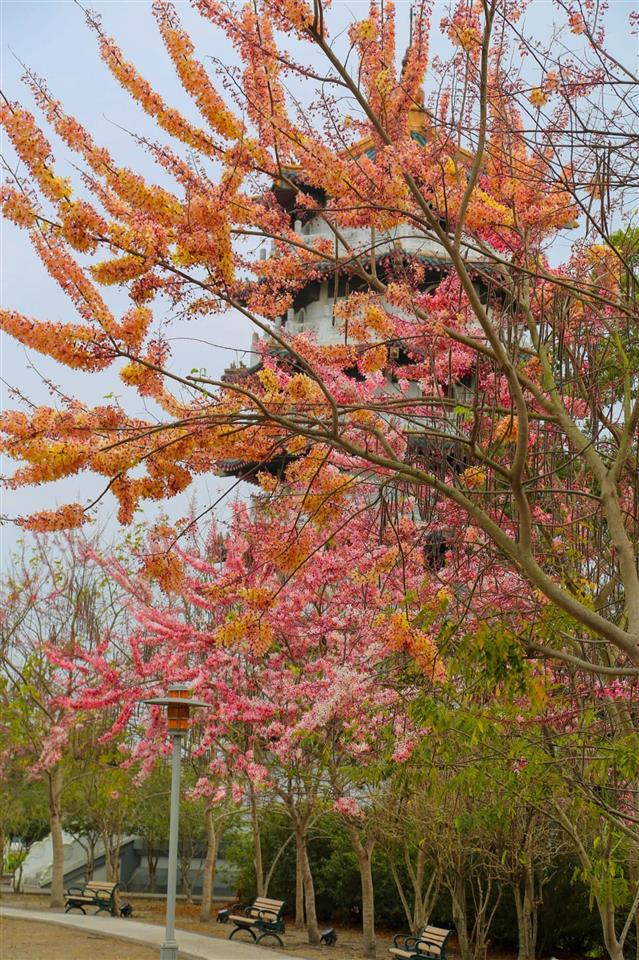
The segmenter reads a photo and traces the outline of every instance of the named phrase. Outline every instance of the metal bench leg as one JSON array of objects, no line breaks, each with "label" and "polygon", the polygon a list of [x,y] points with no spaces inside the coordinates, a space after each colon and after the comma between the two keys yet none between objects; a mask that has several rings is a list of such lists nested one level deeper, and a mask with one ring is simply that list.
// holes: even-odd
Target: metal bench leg
[{"label": "metal bench leg", "polygon": [[284,946],[283,942],[278,934],[272,931],[268,931],[263,933],[257,938],[256,943],[260,943],[264,938],[271,937],[275,938],[280,946],[283,948]]},{"label": "metal bench leg", "polygon": [[79,910],[84,915],[86,915],[84,908],[80,905],[72,904],[67,904],[65,910],[65,914],[73,910]]},{"label": "metal bench leg", "polygon": [[255,934],[251,927],[247,926],[239,925],[241,926],[236,926],[229,936],[229,940],[233,939],[234,936],[237,932],[244,931],[250,934],[253,942],[257,942]]}]

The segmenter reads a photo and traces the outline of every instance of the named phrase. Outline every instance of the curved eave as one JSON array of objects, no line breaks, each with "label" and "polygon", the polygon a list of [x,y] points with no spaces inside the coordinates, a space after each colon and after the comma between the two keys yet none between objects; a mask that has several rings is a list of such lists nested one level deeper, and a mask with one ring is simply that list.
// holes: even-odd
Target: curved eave
[{"label": "curved eave", "polygon": [[225,477],[235,477],[246,482],[257,484],[257,474],[262,473],[267,473],[278,478],[282,476],[287,466],[299,458],[290,454],[280,454],[267,461],[245,461],[237,459],[231,459],[219,462],[217,467],[219,475]]}]

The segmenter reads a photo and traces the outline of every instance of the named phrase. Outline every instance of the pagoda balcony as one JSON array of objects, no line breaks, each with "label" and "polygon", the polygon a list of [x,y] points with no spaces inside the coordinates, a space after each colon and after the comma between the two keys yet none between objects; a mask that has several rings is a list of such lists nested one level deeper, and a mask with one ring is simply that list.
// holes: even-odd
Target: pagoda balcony
[{"label": "pagoda balcony", "polygon": [[[353,254],[369,259],[374,246],[376,259],[394,250],[400,249],[407,253],[420,255],[447,262],[448,256],[439,241],[429,236],[421,229],[408,223],[399,225],[389,230],[373,234],[369,228],[340,228],[339,232],[344,241],[337,241],[335,235],[326,221],[321,218],[315,218],[302,225],[300,221],[296,221],[295,228],[302,241],[311,245],[318,240],[330,241],[336,248],[337,257],[346,257]],[[267,251],[262,254],[265,258],[282,256],[276,244],[273,240]],[[470,261],[486,259],[479,252],[467,249],[464,251],[466,260]]]}]

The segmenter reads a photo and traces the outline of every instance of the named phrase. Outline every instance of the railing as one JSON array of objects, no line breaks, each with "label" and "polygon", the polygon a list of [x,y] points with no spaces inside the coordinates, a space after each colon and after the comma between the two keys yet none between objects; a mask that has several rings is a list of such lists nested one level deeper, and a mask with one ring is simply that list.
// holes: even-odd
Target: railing
[{"label": "railing", "polygon": [[290,320],[285,323],[285,331],[291,335],[299,335],[297,334],[312,332],[316,334],[318,331],[319,326],[317,322],[309,320],[301,322]]}]

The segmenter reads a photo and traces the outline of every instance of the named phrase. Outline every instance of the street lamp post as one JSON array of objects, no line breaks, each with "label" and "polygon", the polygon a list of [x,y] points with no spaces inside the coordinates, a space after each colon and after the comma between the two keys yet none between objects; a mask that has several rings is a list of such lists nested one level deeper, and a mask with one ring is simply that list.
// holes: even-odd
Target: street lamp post
[{"label": "street lamp post", "polygon": [[178,947],[175,937],[175,920],[178,852],[178,837],[182,741],[188,731],[190,712],[191,708],[205,707],[210,705],[202,701],[192,700],[190,689],[180,684],[175,684],[169,688],[167,697],[144,700],[144,704],[166,706],[169,734],[172,741],[172,760],[168,870],[165,939],[161,947],[160,956],[161,960],[178,960]]}]

